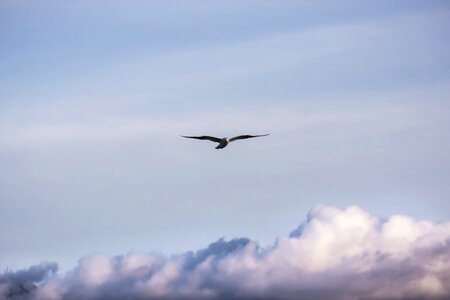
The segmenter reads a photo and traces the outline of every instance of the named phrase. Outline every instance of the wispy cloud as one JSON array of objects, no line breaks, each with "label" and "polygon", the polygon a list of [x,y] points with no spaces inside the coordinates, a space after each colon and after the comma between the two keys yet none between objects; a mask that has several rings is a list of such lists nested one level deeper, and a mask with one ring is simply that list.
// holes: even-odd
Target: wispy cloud
[{"label": "wispy cloud", "polygon": [[[213,110],[206,112],[177,113],[167,114],[163,117],[159,116],[148,116],[100,117],[89,119],[75,119],[42,121],[34,112],[28,113],[28,123],[22,123],[6,119],[0,119],[0,124],[3,129],[0,133],[0,145],[6,148],[32,148],[43,144],[47,147],[63,143],[78,144],[87,142],[92,143],[118,141],[125,139],[143,138],[156,135],[160,140],[162,136],[176,136],[180,134],[194,133],[225,134],[241,134],[242,130],[265,131],[288,133],[297,133],[301,130],[337,126],[366,127],[370,126],[372,131],[398,130],[403,128],[405,124],[414,124],[420,109],[413,105],[407,105],[389,104],[382,108],[372,105],[362,107],[339,109],[327,109],[306,104],[286,104],[275,107],[271,106],[264,106],[243,112],[239,109],[234,108]],[[206,127],[210,132],[204,132]],[[373,126],[376,121],[378,127]],[[62,109],[61,114],[66,111]]]},{"label": "wispy cloud", "polygon": [[242,298],[251,299],[372,299],[442,299],[450,297],[450,222],[436,223],[415,220],[404,215],[394,215],[386,220],[382,220],[355,206],[342,209],[320,205],[311,210],[306,220],[287,237],[281,237],[270,247],[261,247],[257,242],[244,238],[228,240],[221,239],[198,251],[170,257],[153,254],[131,254],[112,257],[97,255],[83,257],[74,269],[63,276],[54,276],[56,264],[42,264],[23,271],[2,275],[0,279],[2,298],[6,297],[9,290],[27,280],[42,284],[25,295],[26,299],[234,299]]}]

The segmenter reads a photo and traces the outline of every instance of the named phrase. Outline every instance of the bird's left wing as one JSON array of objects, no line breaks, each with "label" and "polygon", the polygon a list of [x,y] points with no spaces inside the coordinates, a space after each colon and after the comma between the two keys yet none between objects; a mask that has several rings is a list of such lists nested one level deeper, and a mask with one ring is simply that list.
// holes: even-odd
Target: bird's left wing
[{"label": "bird's left wing", "polygon": [[270,135],[268,134],[264,134],[262,135],[242,135],[234,137],[229,139],[229,143],[230,142],[237,140],[252,138],[266,136]]},{"label": "bird's left wing", "polygon": [[204,140],[209,140],[215,142],[221,142],[222,139],[220,138],[209,136],[183,136],[182,134],[182,137],[195,139]]}]

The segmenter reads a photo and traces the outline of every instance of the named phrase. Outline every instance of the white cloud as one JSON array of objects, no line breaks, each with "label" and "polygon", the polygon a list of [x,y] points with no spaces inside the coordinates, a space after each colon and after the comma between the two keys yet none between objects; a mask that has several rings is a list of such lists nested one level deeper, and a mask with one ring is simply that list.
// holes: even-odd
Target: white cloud
[{"label": "white cloud", "polygon": [[[450,222],[440,223],[417,221],[406,216],[395,215],[384,221],[355,206],[342,209],[320,205],[311,210],[306,221],[291,233],[290,237],[280,237],[272,247],[262,248],[255,242],[244,238],[227,241],[221,239],[196,253],[188,252],[181,255],[169,257],[151,254],[134,254],[112,257],[97,255],[82,258],[76,268],[61,277],[53,275],[55,265],[49,264],[33,267],[29,270],[3,275],[1,279],[3,298],[10,288],[21,284],[25,281],[44,282],[38,288],[25,295],[32,299],[153,299],[157,298],[208,299],[258,298],[277,299],[323,299],[327,298],[340,299],[442,299],[450,297]],[[31,276],[33,268],[40,270],[39,274]]]}]

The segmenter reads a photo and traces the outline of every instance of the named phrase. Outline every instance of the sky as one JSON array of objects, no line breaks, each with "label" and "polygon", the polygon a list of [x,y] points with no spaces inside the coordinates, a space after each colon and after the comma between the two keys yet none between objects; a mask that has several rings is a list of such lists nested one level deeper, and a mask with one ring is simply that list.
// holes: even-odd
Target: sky
[{"label": "sky", "polygon": [[[299,278],[305,285],[323,290],[320,280],[303,274],[328,274],[344,298],[350,295],[373,298],[450,295],[450,264],[438,270],[422,270],[434,252],[449,244],[450,194],[450,3],[446,1],[136,1],[2,1],[0,10],[0,269],[18,272],[0,277],[0,297],[3,285],[38,269],[41,286],[36,298],[77,299],[73,286],[86,284],[84,298],[100,299],[109,297],[112,274],[122,271],[130,260],[151,270],[144,274],[131,272],[136,280],[131,287],[125,276],[126,291],[136,299],[148,295],[171,296],[169,291],[177,291],[177,296],[232,297],[224,292],[236,286],[245,296],[258,297],[255,291],[265,290],[268,295],[286,297],[298,292],[286,278]],[[344,289],[337,279],[342,272],[353,278],[357,269],[367,271],[367,279],[387,271],[387,266],[421,269],[420,284],[400,282],[405,292],[382,291],[376,295],[376,285],[360,284],[367,289]],[[327,252],[347,243],[360,245],[359,250],[341,253],[337,259],[368,252],[372,263],[357,258],[353,267],[342,271],[341,262],[327,260]],[[212,142],[183,139],[180,135],[210,135],[222,137],[270,133],[267,137],[235,142],[219,151]],[[322,247],[312,259],[319,267],[280,263],[282,256],[305,256],[330,234],[337,234],[336,246]],[[365,230],[367,235],[348,241],[342,227],[355,214],[360,217],[354,225]],[[233,275],[246,277],[251,270],[260,270],[260,279],[243,288]],[[208,271],[216,274],[216,280],[200,293],[197,285]],[[90,267],[104,266],[105,272],[90,280]],[[230,266],[243,260],[252,266],[230,272]],[[401,241],[379,245],[380,241],[390,241],[399,231],[405,234]],[[265,274],[280,272],[279,282],[270,282]],[[330,227],[330,231],[320,231],[315,219]],[[312,234],[305,236],[298,224],[306,224]],[[416,266],[406,265],[407,257],[417,259]],[[181,280],[180,270],[190,273]],[[179,289],[169,285],[176,279]],[[390,255],[376,258],[380,251]]]}]

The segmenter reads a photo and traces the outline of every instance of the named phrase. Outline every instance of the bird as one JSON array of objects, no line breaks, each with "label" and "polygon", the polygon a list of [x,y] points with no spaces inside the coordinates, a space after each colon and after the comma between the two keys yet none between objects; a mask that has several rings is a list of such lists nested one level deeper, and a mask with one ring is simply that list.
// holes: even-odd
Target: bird
[{"label": "bird", "polygon": [[181,135],[181,137],[194,139],[205,140],[207,140],[212,141],[220,144],[215,147],[215,149],[222,149],[226,147],[229,143],[238,140],[259,137],[267,136],[270,134],[264,134],[260,135],[241,135],[230,138],[224,137],[225,138],[221,138],[210,136],[187,136]]}]

